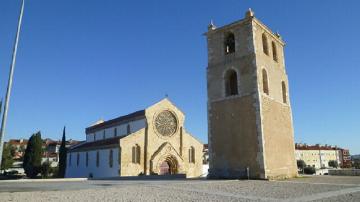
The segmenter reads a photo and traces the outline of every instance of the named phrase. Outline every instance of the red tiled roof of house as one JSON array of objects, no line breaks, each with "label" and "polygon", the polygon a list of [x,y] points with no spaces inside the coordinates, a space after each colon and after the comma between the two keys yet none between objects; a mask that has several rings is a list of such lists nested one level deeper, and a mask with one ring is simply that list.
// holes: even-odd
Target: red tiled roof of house
[{"label": "red tiled roof of house", "polygon": [[300,150],[340,150],[341,148],[329,146],[325,145],[326,146],[320,145],[313,145],[299,144],[295,144],[295,149]]}]

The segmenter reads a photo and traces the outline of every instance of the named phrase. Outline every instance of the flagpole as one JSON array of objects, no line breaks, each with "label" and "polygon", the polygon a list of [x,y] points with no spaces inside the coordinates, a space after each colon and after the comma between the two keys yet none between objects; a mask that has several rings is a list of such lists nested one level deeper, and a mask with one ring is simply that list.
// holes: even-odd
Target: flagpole
[{"label": "flagpole", "polygon": [[8,83],[5,100],[4,109],[1,125],[0,132],[0,167],[1,169],[2,157],[3,149],[4,137],[5,129],[7,118],[8,109],[11,91],[13,78],[14,71],[16,60],[17,51],[19,39],[19,37],[23,15],[24,9],[24,0],[22,0],[19,18],[18,20],[18,24],[16,36],[13,50],[12,59],[9,76]]}]

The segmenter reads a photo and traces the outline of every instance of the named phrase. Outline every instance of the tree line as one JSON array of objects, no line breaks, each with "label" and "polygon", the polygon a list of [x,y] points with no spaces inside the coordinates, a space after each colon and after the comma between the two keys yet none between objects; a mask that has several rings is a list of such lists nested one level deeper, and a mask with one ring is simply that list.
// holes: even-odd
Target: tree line
[{"label": "tree line", "polygon": [[[28,141],[27,146],[24,153],[22,165],[25,173],[28,178],[38,178],[40,173],[42,178],[47,178],[51,176],[59,178],[63,178],[65,177],[67,149],[66,146],[66,131],[64,126],[61,144],[59,150],[59,162],[57,167],[53,168],[51,167],[49,162],[47,161],[42,162],[43,153],[41,133],[40,131],[32,134]],[[14,162],[13,158],[14,156],[14,150],[9,143],[4,146],[1,169],[2,170],[10,169]]]}]

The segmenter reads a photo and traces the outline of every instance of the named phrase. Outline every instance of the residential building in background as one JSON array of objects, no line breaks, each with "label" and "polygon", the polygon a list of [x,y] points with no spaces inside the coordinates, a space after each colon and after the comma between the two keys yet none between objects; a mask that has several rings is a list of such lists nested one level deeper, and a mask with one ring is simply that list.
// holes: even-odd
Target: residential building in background
[{"label": "residential building in background", "polygon": [[343,149],[341,148],[337,151],[339,151],[340,164],[342,168],[351,168],[352,166],[352,164],[350,152],[348,149]]},{"label": "residential building in background", "polygon": [[295,152],[296,160],[303,160],[306,164],[306,165],[314,167],[318,169],[323,168],[327,168],[329,167],[328,163],[330,162],[328,161],[337,161],[339,165],[339,167],[344,168],[349,168],[351,167],[351,163],[349,150],[340,148],[336,146],[326,145],[322,145],[318,144],[314,145],[310,145],[297,143],[296,145],[295,143]]},{"label": "residential building in background", "polygon": [[[4,143],[6,145],[10,145],[11,147],[13,157],[14,161],[13,166],[8,170],[14,170],[19,171],[17,172],[21,174],[25,172],[24,171],[22,167],[23,156],[24,156],[28,141],[27,139],[10,139],[9,141]],[[58,166],[59,158],[59,149],[61,144],[61,140],[53,140],[49,138],[45,138],[47,139],[43,139],[42,146],[43,151],[42,156],[42,163],[47,162],[49,162],[51,167],[56,167]],[[80,141],[73,140],[69,139],[71,140],[66,141],[66,147],[68,148],[72,146],[80,143]]]}]

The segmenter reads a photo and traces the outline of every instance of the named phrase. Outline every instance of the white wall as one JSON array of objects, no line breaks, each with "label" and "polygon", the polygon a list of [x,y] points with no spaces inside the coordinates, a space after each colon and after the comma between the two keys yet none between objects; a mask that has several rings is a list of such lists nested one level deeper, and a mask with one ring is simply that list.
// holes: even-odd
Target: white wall
[{"label": "white wall", "polygon": [[146,121],[145,119],[141,119],[141,120],[132,121],[127,123],[118,125],[119,126],[112,127],[97,131],[95,133],[91,133],[86,135],[86,140],[87,142],[91,142],[94,141],[94,134],[95,136],[95,141],[104,139],[104,130],[105,132],[105,138],[110,138],[115,137],[115,127],[117,131],[117,136],[122,136],[127,135],[127,126],[129,123],[130,127],[130,133],[133,133],[145,127],[146,127]]},{"label": "white wall", "polygon": [[[101,177],[110,177],[119,176],[120,163],[118,158],[119,152],[119,148],[112,148],[113,152],[113,166],[114,167],[110,168],[109,163],[109,153],[111,149],[107,149],[87,151],[88,153],[88,165],[86,168],[86,152],[77,152],[68,153],[67,158],[67,165],[65,177],[69,178],[74,177],[89,177],[89,174],[92,173],[94,178]],[[96,166],[96,152],[99,151],[99,167]],[[80,159],[78,167],[77,165],[77,154],[80,153]],[[71,155],[71,166],[69,163],[69,159],[70,159],[69,155]]]},{"label": "white wall", "polygon": [[202,169],[202,175],[200,176],[204,177],[207,177],[208,174],[209,164],[203,164]]}]

